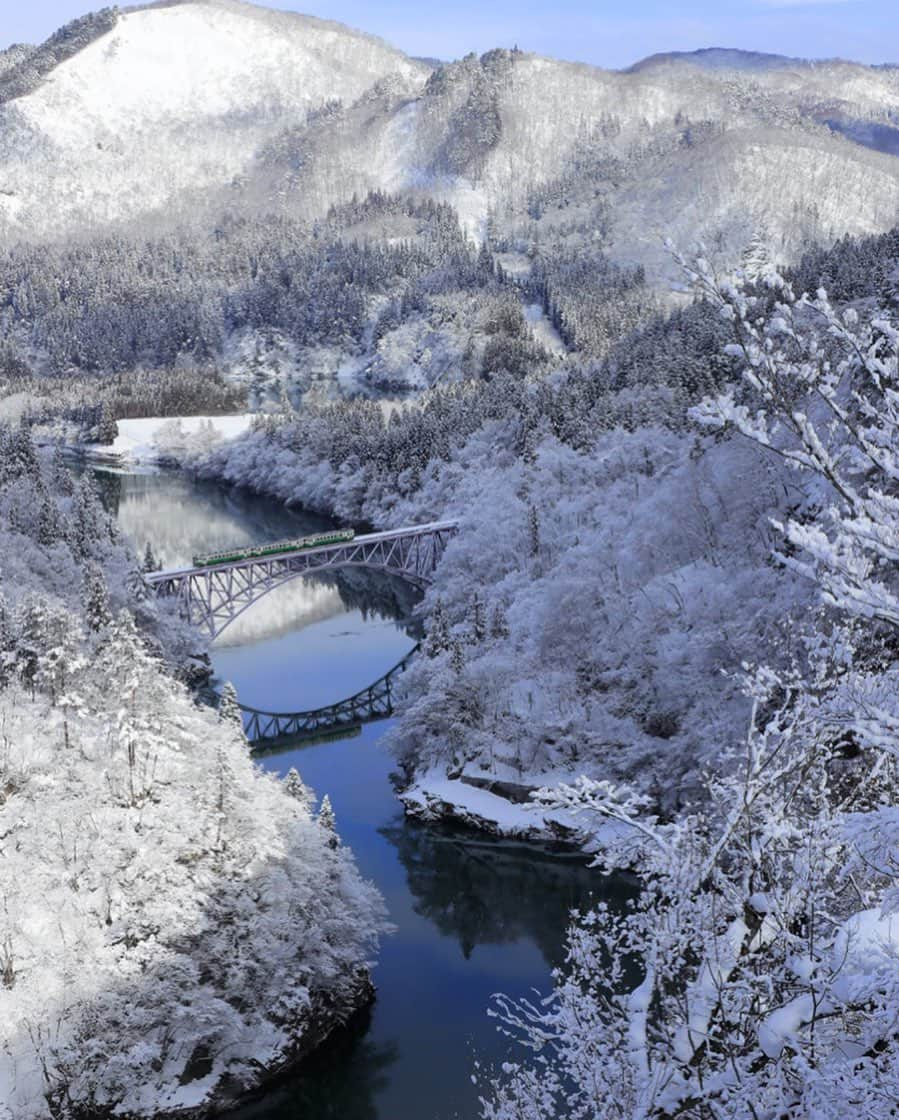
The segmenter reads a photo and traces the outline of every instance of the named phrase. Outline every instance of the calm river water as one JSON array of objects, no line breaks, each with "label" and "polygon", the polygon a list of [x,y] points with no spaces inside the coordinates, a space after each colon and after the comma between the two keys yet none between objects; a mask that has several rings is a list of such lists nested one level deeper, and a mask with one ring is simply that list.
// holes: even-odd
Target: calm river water
[{"label": "calm river water", "polygon": [[[281,775],[294,765],[319,796],[330,794],[342,839],[352,848],[361,869],[383,892],[397,933],[385,939],[375,977],[379,997],[365,1021],[263,1099],[239,1113],[244,1120],[476,1120],[479,1089],[471,1081],[475,1061],[488,1068],[514,1054],[514,1046],[486,1015],[494,992],[524,995],[549,991],[551,968],[560,963],[568,911],[589,901],[592,891],[615,893],[627,888],[608,884],[586,868],[582,858],[484,838],[445,827],[425,827],[406,821],[390,787],[391,760],[380,744],[389,722],[370,724],[343,739],[267,755],[259,764]],[[415,643],[414,594],[401,583],[373,575],[356,573],[337,582],[297,581],[256,604],[223,635],[211,653],[218,677],[233,681],[243,702],[267,710],[295,711],[331,703],[357,692],[391,668]],[[197,483],[183,475],[97,472],[108,501],[117,510],[121,526],[142,552],[148,540],[165,567],[187,562],[193,552],[301,534],[328,525],[322,519],[291,511],[247,493]]]}]

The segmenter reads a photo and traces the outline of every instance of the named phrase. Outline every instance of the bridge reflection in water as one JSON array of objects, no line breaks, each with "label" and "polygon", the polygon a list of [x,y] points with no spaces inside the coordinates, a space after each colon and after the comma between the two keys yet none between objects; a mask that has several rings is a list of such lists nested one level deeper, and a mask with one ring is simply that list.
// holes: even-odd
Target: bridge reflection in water
[{"label": "bridge reflection in water", "polygon": [[346,738],[358,733],[362,725],[393,715],[393,690],[397,677],[404,672],[420,647],[418,643],[393,667],[373,684],[350,697],[334,704],[311,710],[291,713],[278,713],[263,711],[239,703],[244,719],[244,727],[254,755],[277,748],[322,742],[332,738]]}]

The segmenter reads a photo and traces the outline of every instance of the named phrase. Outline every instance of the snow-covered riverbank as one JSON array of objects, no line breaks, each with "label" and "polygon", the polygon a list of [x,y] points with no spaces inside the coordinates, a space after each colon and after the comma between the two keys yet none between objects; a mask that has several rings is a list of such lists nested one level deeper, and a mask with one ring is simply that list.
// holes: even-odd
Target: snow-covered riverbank
[{"label": "snow-covered riverbank", "polygon": [[28,428],[0,429],[0,553],[4,558],[0,596],[0,849],[5,865],[0,933],[0,1120],[69,1120],[91,1116],[211,1116],[312,1050],[372,996],[370,973],[385,924],[382,897],[361,877],[328,812],[315,814],[313,794],[297,779],[281,783],[254,767],[239,720],[203,707],[175,676],[180,647],[196,637],[146,593],[136,562],[101,505],[88,473],[76,483],[64,467],[37,455]]},{"label": "snow-covered riverbank", "polygon": [[153,465],[182,462],[186,457],[205,453],[246,433],[254,420],[253,413],[227,416],[199,416],[168,418],[157,417],[126,419],[117,421],[118,435],[111,445],[85,444],[79,446],[79,451],[90,461],[115,465]]}]

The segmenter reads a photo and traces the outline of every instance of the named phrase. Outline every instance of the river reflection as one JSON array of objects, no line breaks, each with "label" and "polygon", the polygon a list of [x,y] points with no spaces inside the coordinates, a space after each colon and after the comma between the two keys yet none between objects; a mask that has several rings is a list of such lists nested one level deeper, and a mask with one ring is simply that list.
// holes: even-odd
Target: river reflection
[{"label": "river reflection", "polygon": [[[478,1089],[470,1082],[475,1059],[488,1068],[514,1055],[514,1045],[485,1014],[495,992],[519,997],[550,989],[552,966],[560,962],[570,911],[599,896],[623,906],[630,887],[590,872],[581,858],[488,839],[449,828],[418,825],[405,820],[389,781],[393,763],[381,744],[391,720],[355,728],[352,736],[264,755],[259,765],[281,777],[294,765],[319,796],[329,793],[343,842],[351,847],[364,875],[378,884],[397,932],[385,939],[374,975],[379,994],[371,1011],[295,1074],[235,1116],[245,1120],[473,1120],[479,1114]],[[241,624],[211,650],[216,674],[232,680],[245,704],[277,711],[291,711],[339,700],[372,683],[403,656],[414,640],[414,594],[397,582],[355,571],[334,582],[297,582],[246,611]],[[288,511],[250,495],[201,484],[177,475],[106,476],[107,500],[117,509],[121,526],[142,551],[147,539],[166,565],[184,563],[194,551],[288,536],[319,528],[323,521]]]},{"label": "river reflection", "polygon": [[496,841],[451,828],[419,825],[405,820],[388,784],[392,762],[378,743],[388,723],[365,726],[352,738],[265,755],[261,765],[282,776],[294,765],[319,796],[327,792],[334,807],[341,837],[353,850],[362,871],[384,894],[396,933],[385,940],[374,977],[379,993],[369,1018],[341,1037],[334,1051],[316,1058],[262,1100],[239,1113],[240,1120],[447,1120],[473,1120],[478,1114],[478,1091],[470,1079],[475,1059],[490,1067],[514,1056],[514,1045],[485,1014],[494,994],[501,991],[521,997],[549,991],[551,967],[560,963],[570,911],[599,896],[621,906],[632,892],[629,884],[597,876],[580,856],[554,854],[528,845]]}]

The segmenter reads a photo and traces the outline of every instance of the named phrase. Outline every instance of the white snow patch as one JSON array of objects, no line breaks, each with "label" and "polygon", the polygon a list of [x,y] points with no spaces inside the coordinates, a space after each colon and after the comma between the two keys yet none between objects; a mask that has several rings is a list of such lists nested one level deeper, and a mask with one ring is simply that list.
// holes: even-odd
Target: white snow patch
[{"label": "white snow patch", "polygon": [[88,444],[82,448],[89,458],[132,464],[152,464],[169,459],[181,459],[185,454],[198,453],[239,437],[248,431],[254,418],[253,413],[238,415],[209,417],[203,416],[167,418],[158,417],[118,420],[119,434],[111,446]]}]

